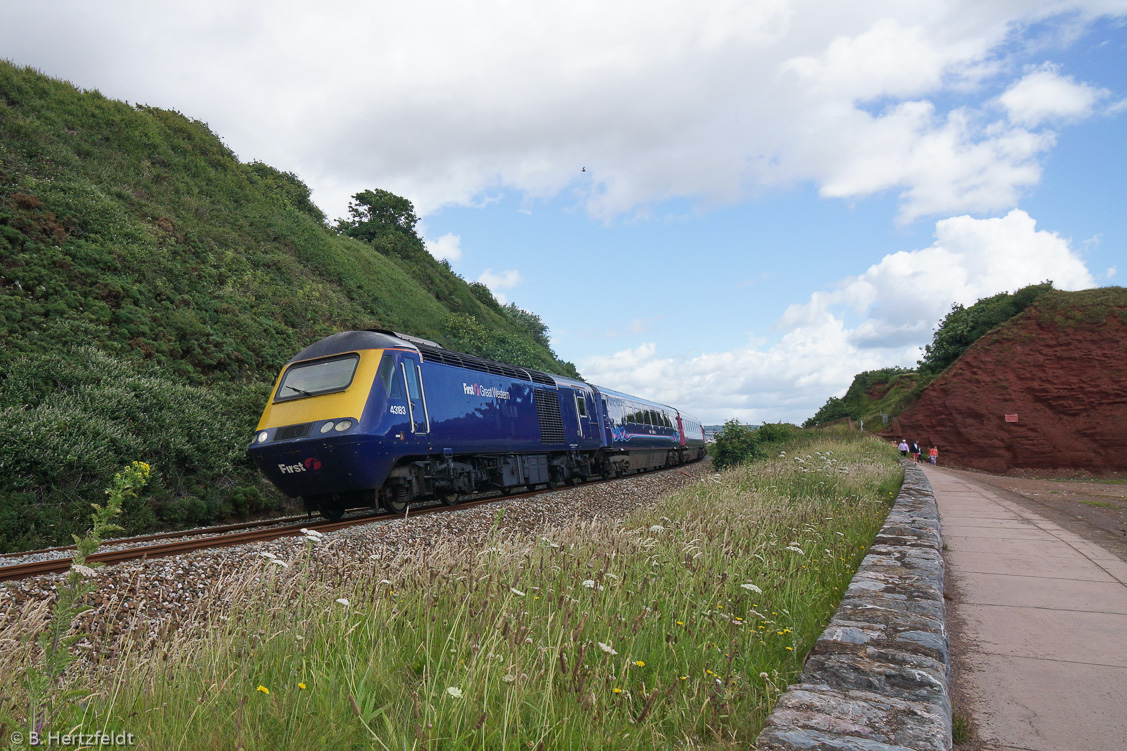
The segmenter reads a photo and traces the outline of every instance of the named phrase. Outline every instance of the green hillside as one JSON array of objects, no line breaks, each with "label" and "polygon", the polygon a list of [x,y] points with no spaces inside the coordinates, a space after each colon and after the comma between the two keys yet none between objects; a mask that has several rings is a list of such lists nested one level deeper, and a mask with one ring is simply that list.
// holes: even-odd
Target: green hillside
[{"label": "green hillside", "polygon": [[[126,511],[129,531],[175,524],[198,523],[268,508],[280,502],[246,462],[243,450],[280,365],[297,351],[323,335],[351,328],[388,328],[416,334],[464,351],[574,376],[574,366],[555,360],[538,316],[498,304],[483,284],[469,284],[427,253],[411,221],[395,223],[358,200],[354,216],[331,227],[299,178],[261,163],[242,164],[206,124],[172,111],[123,103],[0,61],[0,551],[69,539],[116,470],[132,459],[152,463],[155,481],[144,505]],[[410,203],[383,191],[366,191],[357,197],[374,197],[413,219]]]}]

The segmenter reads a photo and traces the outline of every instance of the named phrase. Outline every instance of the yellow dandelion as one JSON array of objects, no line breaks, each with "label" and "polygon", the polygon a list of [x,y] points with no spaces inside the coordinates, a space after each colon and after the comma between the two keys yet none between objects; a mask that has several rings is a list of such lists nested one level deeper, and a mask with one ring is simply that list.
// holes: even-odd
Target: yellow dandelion
[{"label": "yellow dandelion", "polygon": [[256,690],[265,694],[269,695],[270,693],[269,689],[263,685],[258,685],[256,689]]},{"label": "yellow dandelion", "polygon": [[793,648],[789,646],[787,646],[786,649],[788,651],[793,651]]},{"label": "yellow dandelion", "polygon": [[613,690],[614,693],[616,694],[620,694],[622,693],[622,689],[617,687],[616,686]]},{"label": "yellow dandelion", "polygon": [[676,623],[681,626],[685,625],[684,622],[680,621],[677,621]]},{"label": "yellow dandelion", "polygon": [[639,661],[635,661],[635,665],[639,667],[644,667],[645,665],[644,661],[638,660]]},{"label": "yellow dandelion", "polygon": [[687,680],[688,676],[686,675],[682,675],[681,677],[680,675],[680,680],[685,681],[683,680]]},{"label": "yellow dandelion", "polygon": [[304,690],[307,688],[306,684],[302,682],[299,682],[298,685],[299,689]]}]

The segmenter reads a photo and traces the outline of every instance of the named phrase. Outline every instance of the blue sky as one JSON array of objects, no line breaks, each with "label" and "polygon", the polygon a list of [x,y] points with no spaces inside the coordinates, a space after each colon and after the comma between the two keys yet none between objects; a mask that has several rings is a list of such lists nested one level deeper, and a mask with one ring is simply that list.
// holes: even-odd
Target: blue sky
[{"label": "blue sky", "polygon": [[468,280],[484,280],[500,298],[537,312],[551,328],[554,348],[594,383],[666,402],[713,422],[803,421],[862,370],[913,363],[950,306],[1048,279],[1067,290],[1121,283],[1127,271],[1127,0],[928,0],[861,0],[849,4],[800,0],[515,3],[501,1],[392,3],[331,0],[313,10],[298,2],[202,0],[178,9],[140,0],[0,2],[0,56],[114,98],[171,108],[207,122],[243,160],[258,159],[300,175],[330,218],[345,215],[349,195],[378,186],[414,200],[430,249]]}]

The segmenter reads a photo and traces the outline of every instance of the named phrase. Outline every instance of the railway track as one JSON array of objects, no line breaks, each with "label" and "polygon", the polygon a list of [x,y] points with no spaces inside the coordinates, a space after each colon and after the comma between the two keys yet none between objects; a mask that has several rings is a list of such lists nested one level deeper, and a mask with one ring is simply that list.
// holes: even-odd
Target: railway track
[{"label": "railway track", "polygon": [[[262,522],[252,522],[174,533],[164,533],[109,541],[115,544],[188,537],[194,539],[178,539],[170,542],[124,548],[92,554],[86,560],[109,565],[137,559],[164,557],[208,548],[227,547],[256,542],[268,541],[300,534],[302,529],[313,529],[323,533],[374,522],[470,508],[503,500],[513,500],[532,497],[563,488],[544,488],[519,494],[490,496],[465,500],[451,507],[439,504],[409,508],[404,514],[374,513],[334,522],[309,520],[306,516],[292,518],[303,522],[239,532],[234,530],[262,526]],[[0,581],[20,579],[38,575],[68,571],[71,565],[71,558],[61,557],[0,567]],[[4,557],[70,550],[73,546],[4,555]],[[585,485],[594,485],[614,481],[619,478],[594,480]],[[676,468],[660,470],[666,472],[681,471]],[[268,523],[276,524],[279,520],[272,520]]]}]

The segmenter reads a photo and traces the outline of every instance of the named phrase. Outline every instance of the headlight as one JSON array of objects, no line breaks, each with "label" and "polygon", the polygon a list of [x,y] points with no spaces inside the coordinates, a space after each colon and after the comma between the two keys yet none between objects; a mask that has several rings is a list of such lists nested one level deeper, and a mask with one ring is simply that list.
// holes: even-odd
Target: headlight
[{"label": "headlight", "polygon": [[334,425],[333,421],[329,421],[325,423],[320,427],[320,433],[324,434],[327,433],[333,429]]},{"label": "headlight", "polygon": [[336,424],[335,428],[338,432],[342,432],[348,430],[352,426],[352,422],[348,420],[342,420]]},{"label": "headlight", "polygon": [[267,431],[261,431],[257,436],[257,443],[263,443],[268,439],[268,435]]}]

